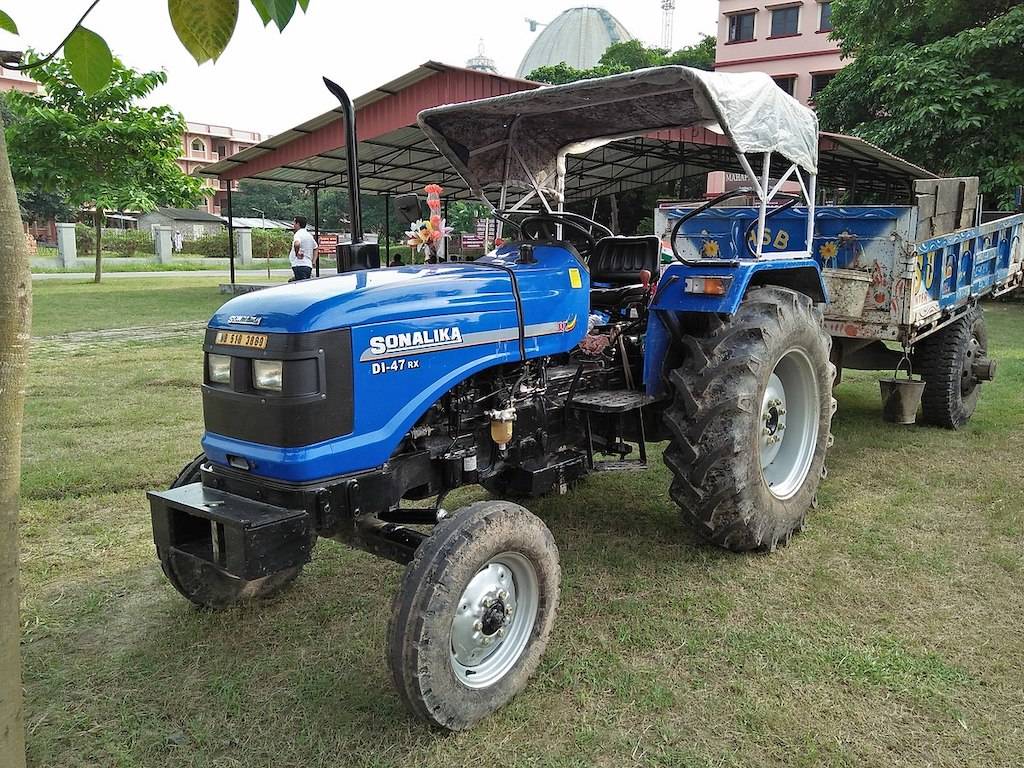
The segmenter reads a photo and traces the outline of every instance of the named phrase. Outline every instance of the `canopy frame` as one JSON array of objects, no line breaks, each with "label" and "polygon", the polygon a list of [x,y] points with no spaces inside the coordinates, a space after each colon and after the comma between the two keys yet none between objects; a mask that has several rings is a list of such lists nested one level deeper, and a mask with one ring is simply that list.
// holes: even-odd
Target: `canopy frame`
[{"label": "canopy frame", "polygon": [[[639,139],[704,123],[716,123],[755,191],[759,202],[755,258],[762,258],[769,205],[778,199],[785,181],[796,178],[807,210],[808,243],[812,243],[817,181],[817,120],[813,112],[782,92],[764,74],[721,75],[675,66],[657,68],[425,110],[418,117],[418,124],[464,180],[497,217],[500,236],[504,216],[513,212],[525,213],[524,205],[536,197],[545,213],[564,215],[568,156],[588,153],[618,140]],[[531,138],[520,133],[534,127],[547,146],[553,144],[554,160],[537,149],[528,157],[525,142]],[[772,154],[779,152],[791,162],[784,175],[770,188]],[[493,154],[503,149],[497,202],[487,195],[487,187],[496,180]],[[761,175],[756,174],[746,155],[761,147]],[[605,120],[582,121],[594,133],[587,133],[574,118],[581,110]],[[654,113],[652,99],[668,99],[664,116]],[[759,122],[743,112],[758,106],[766,113]],[[521,198],[510,206],[510,191],[524,189]],[[806,252],[778,254],[790,257],[811,257],[810,245]],[[622,104],[622,112],[601,112],[601,108]],[[491,140],[486,129],[503,131]],[[689,122],[672,122],[671,117],[685,116]],[[479,134],[485,136],[482,144],[472,146]],[[620,130],[601,131],[613,125]]]}]

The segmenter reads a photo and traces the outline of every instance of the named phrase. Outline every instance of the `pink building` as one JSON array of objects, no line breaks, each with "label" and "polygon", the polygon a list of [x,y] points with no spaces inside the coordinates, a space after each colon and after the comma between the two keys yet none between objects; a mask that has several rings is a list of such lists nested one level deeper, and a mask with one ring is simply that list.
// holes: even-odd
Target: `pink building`
[{"label": "pink building", "polygon": [[0,67],[0,92],[4,92],[16,90],[31,93],[36,93],[41,90],[41,86],[36,82],[21,72]]},{"label": "pink building", "polygon": [[[262,138],[259,133],[222,126],[187,121],[187,128],[182,141],[182,153],[178,159],[178,164],[187,174],[193,174],[204,166],[224,159],[260,142]],[[207,199],[205,210],[210,214],[221,215],[222,208],[226,207],[226,183],[211,179],[205,179],[206,185],[216,191]],[[237,182],[232,189],[237,190]]]},{"label": "pink building", "polygon": [[846,64],[840,56],[838,43],[827,38],[831,29],[831,2],[827,0],[798,0],[774,2],[761,0],[720,0],[716,62],[716,72],[743,72],[760,71],[769,74],[781,88],[805,104],[812,103],[814,94],[826,86],[833,75]]}]

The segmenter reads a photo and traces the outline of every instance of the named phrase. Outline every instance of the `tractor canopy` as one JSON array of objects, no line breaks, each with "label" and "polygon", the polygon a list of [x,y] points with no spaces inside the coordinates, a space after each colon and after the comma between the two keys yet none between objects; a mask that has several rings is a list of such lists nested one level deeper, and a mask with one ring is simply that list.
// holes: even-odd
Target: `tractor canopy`
[{"label": "tractor canopy", "polygon": [[479,196],[493,188],[539,189],[559,194],[564,180],[566,155],[586,152],[617,139],[648,135],[659,131],[700,126],[723,133],[739,154],[777,152],[810,174],[817,173],[818,122],[815,113],[785,93],[764,73],[713,73],[681,66],[665,66],[425,110],[417,118],[423,131]]}]

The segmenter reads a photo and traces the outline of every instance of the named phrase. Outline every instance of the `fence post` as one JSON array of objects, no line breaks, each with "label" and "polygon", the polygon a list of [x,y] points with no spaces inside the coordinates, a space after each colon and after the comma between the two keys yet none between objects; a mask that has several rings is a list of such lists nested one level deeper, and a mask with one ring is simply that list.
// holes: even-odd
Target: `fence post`
[{"label": "fence post", "polygon": [[153,229],[156,259],[159,264],[171,264],[173,251],[172,240],[172,228],[168,226],[155,225]]},{"label": "fence post", "polygon": [[73,268],[77,266],[77,251],[75,223],[56,223],[57,230],[58,260],[60,266],[64,268]]},{"label": "fence post", "polygon": [[250,228],[236,227],[234,230],[236,237],[236,252],[241,264],[248,264],[252,262],[253,253],[252,246],[252,231]]}]

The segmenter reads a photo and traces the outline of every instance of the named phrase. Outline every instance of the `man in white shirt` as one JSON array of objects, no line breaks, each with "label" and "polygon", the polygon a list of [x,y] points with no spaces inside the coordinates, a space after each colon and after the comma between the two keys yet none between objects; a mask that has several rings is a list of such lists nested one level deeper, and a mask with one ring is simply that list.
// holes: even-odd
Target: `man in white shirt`
[{"label": "man in white shirt", "polygon": [[313,236],[306,230],[307,220],[304,216],[295,216],[293,224],[294,236],[292,249],[290,253],[290,262],[294,276],[289,282],[310,279],[313,268],[316,264],[317,256],[316,242]]}]

